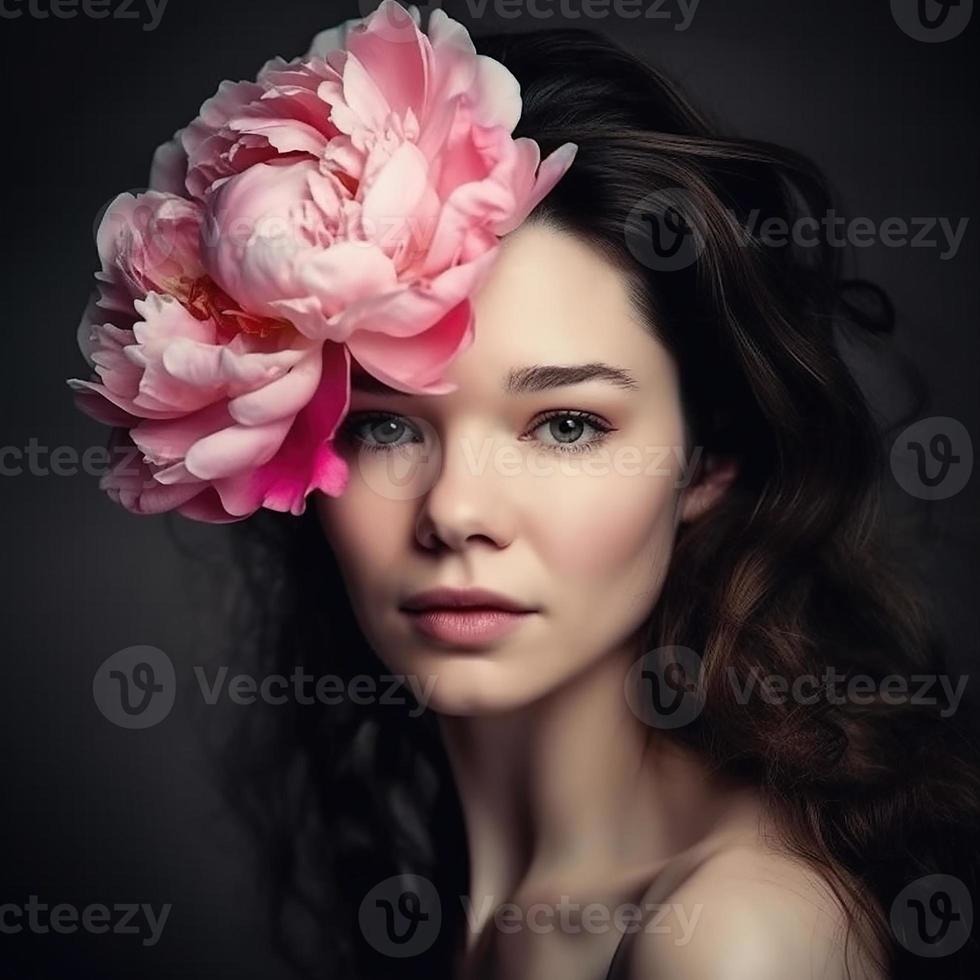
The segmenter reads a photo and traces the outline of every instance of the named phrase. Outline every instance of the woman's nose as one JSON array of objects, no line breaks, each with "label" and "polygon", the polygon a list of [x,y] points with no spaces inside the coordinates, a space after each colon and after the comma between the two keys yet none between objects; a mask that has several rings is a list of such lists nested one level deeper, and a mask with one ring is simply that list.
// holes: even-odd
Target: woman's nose
[{"label": "woman's nose", "polygon": [[436,474],[430,488],[420,499],[416,533],[418,541],[428,548],[437,548],[439,543],[453,550],[461,550],[471,537],[484,538],[499,547],[505,547],[511,539],[513,531],[513,518],[506,478],[494,465],[494,445],[491,439],[484,445],[481,439],[472,435],[458,434],[441,442],[439,457],[436,461]]}]

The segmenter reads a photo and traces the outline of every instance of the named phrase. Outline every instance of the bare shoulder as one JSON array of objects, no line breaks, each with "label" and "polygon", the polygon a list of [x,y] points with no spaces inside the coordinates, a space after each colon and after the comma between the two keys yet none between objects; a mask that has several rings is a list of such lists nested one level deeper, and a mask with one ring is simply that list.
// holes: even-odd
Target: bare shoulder
[{"label": "bare shoulder", "polygon": [[782,980],[788,977],[827,980],[884,980],[854,934],[845,947],[847,923],[843,908],[825,880],[798,860],[762,845],[738,844],[709,857],[668,896],[660,898],[656,912],[628,941],[621,967],[617,963],[616,980],[654,980],[681,976],[688,980]]}]

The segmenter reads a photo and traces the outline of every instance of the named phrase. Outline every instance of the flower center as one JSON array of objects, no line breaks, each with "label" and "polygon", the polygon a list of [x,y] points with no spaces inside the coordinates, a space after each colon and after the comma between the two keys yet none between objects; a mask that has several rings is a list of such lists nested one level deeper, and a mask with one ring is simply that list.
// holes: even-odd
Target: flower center
[{"label": "flower center", "polygon": [[280,330],[294,326],[288,319],[255,315],[239,309],[234,300],[207,275],[192,280],[188,277],[181,277],[175,291],[176,296],[197,320],[213,319],[220,331],[230,338],[240,332],[265,338]]}]

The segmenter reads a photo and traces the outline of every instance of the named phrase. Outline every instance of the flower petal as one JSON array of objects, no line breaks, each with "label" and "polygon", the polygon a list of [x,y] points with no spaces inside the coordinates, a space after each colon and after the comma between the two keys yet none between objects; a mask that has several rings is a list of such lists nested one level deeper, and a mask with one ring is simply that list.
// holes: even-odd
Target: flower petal
[{"label": "flower petal", "polygon": [[431,328],[414,336],[394,337],[385,333],[361,330],[353,334],[348,344],[352,355],[362,367],[391,387],[414,394],[437,394],[455,390],[455,386],[439,380],[448,363],[470,345],[473,339],[473,318],[471,302],[464,300],[452,309]]},{"label": "flower petal", "polygon": [[192,446],[185,457],[185,462],[188,472],[201,479],[210,481],[237,474],[267,462],[278,450],[292,423],[292,418],[288,417],[255,427],[234,424],[205,437]]},{"label": "flower petal", "polygon": [[327,343],[323,347],[321,381],[313,397],[297,415],[283,443],[273,458],[255,470],[217,481],[215,486],[225,510],[233,514],[248,514],[261,507],[298,515],[304,513],[306,496],[316,488],[335,497],[342,492],[350,478],[347,462],[334,451],[332,440],[350,404],[350,355],[344,345]]},{"label": "flower petal", "polygon": [[226,404],[221,402],[175,419],[159,421],[144,421],[133,428],[129,436],[149,461],[159,465],[166,465],[183,459],[194,444],[211,434],[225,428],[234,422],[228,411]]},{"label": "flower petal", "polygon": [[222,505],[219,496],[213,487],[209,486],[186,503],[176,509],[181,515],[193,520],[209,523],[230,523],[240,521],[250,516],[251,512],[239,514],[229,514]]},{"label": "flower petal", "polygon": [[320,380],[322,361],[321,351],[314,347],[288,373],[253,391],[235,398],[228,403],[228,413],[239,423],[249,426],[263,425],[286,416],[293,416],[309,402]]}]

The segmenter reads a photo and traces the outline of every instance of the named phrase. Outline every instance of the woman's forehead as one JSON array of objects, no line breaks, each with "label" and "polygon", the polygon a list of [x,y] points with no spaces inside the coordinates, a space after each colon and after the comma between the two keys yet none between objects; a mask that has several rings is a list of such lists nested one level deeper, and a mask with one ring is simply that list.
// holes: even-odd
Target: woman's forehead
[{"label": "woman's forehead", "polygon": [[649,358],[659,344],[651,343],[651,333],[634,305],[627,276],[598,250],[571,233],[532,221],[505,237],[485,283],[472,298],[476,321],[474,355],[496,362],[498,368],[534,364],[570,364],[602,361],[628,367]]},{"label": "woman's forehead", "polygon": [[[641,319],[632,302],[625,275],[600,253],[570,233],[539,223],[528,223],[506,237],[484,285],[473,297],[474,333],[472,342],[449,363],[442,377],[459,386],[459,391],[482,391],[504,398],[587,383],[618,391],[640,390],[662,382],[665,371],[671,370],[668,353]],[[401,395],[368,375],[354,362],[352,366],[352,388],[356,393]]]},{"label": "woman's forehead", "polygon": [[499,317],[525,324],[532,317],[547,324],[565,322],[580,323],[601,314],[607,319],[630,316],[631,309],[628,285],[624,274],[598,250],[571,233],[545,224],[533,222],[521,227],[504,238],[485,282],[473,297],[474,308],[486,320],[495,320]]}]

